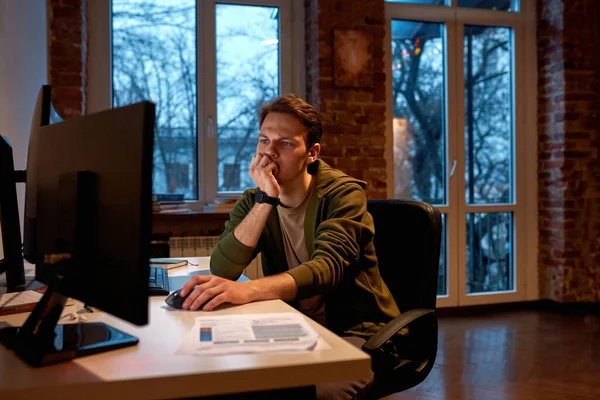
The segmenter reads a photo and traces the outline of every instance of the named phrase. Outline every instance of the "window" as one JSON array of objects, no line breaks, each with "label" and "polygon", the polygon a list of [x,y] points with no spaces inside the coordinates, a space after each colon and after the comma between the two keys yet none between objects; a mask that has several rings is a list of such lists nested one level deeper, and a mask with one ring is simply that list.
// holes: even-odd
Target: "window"
[{"label": "window", "polygon": [[447,3],[451,0],[386,0],[384,1],[391,2],[404,3],[408,4],[423,5],[448,5]]},{"label": "window", "polygon": [[[254,185],[247,171],[256,148],[258,125],[257,111],[262,103],[280,94],[280,73],[279,69],[280,49],[280,37],[279,33],[280,15],[278,7],[220,4],[216,4],[216,66],[217,124],[218,192],[239,192]],[[225,165],[237,166],[237,173],[233,175],[231,167],[226,170]]]},{"label": "window", "polygon": [[518,11],[518,0],[458,0],[458,6],[461,7],[473,8],[484,9],[489,9],[495,11]]},{"label": "window", "polygon": [[[518,0],[453,0],[458,7],[482,9],[487,9],[495,11],[518,11]],[[392,2],[409,4],[420,5],[444,5],[449,6],[452,0],[384,0],[387,2]]]},{"label": "window", "polygon": [[[156,121],[154,155],[153,193],[183,193],[187,199],[194,198],[197,192],[196,165],[197,154],[196,43],[195,5],[194,0],[175,1],[165,0],[142,1],[138,0],[112,0],[112,106],[117,107],[148,99],[156,102]],[[195,172],[190,176],[184,176],[184,168]]]},{"label": "window", "polygon": [[[289,0],[236,0],[224,2],[213,0],[102,0],[91,3],[89,12],[96,17],[91,19],[90,56],[90,111],[120,106],[147,99],[156,102],[156,120],[153,183],[153,193],[178,193],[199,206],[212,203],[218,198],[236,197],[244,189],[254,185],[247,172],[256,147],[258,131],[257,112],[262,103],[282,93],[293,92],[303,96],[303,43],[291,40],[293,34],[303,37],[303,4]],[[111,54],[106,64],[94,54]]]},{"label": "window", "polygon": [[525,120],[524,115],[535,115],[535,64],[526,61],[535,55],[535,29],[526,30],[525,25],[535,19],[535,10],[528,8],[521,12],[516,1],[502,0],[407,1],[388,1],[386,9],[390,22],[390,86],[392,119],[389,136],[394,148],[389,153],[392,176],[389,193],[391,197],[423,200],[438,207],[443,212],[443,234],[438,285],[438,305],[462,305],[521,300],[536,292],[535,281],[535,252],[536,238],[527,235],[535,225],[535,208],[528,199],[535,198],[536,182],[526,183],[525,176],[535,174],[536,163],[517,155],[535,152],[536,120]]},{"label": "window", "polygon": [[433,204],[446,204],[446,174],[444,173],[446,161],[445,118],[446,79],[444,29],[441,23],[398,20],[393,20],[391,24],[392,38],[392,101],[394,105],[393,133],[394,153],[394,198],[413,198]]}]

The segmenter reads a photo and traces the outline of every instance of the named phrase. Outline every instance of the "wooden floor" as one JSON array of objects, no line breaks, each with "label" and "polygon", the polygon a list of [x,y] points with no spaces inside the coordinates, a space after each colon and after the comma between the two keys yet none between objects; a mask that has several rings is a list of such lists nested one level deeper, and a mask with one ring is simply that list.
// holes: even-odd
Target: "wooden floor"
[{"label": "wooden floor", "polygon": [[530,400],[600,399],[600,316],[591,314],[583,315],[571,315],[549,311],[528,311],[495,312],[484,315],[465,317],[441,317],[439,324],[439,350],[434,368],[424,382],[408,391],[388,397],[388,399],[517,399]]}]

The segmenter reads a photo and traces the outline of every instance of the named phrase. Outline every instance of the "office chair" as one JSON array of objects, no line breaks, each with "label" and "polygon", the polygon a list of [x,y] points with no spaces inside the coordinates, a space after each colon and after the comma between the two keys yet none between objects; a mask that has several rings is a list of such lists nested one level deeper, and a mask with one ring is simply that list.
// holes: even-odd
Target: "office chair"
[{"label": "office chair", "polygon": [[392,294],[402,314],[388,323],[362,346],[362,350],[371,355],[374,374],[374,381],[365,398],[375,399],[408,389],[422,382],[430,372],[436,358],[438,337],[437,317],[435,312],[441,240],[441,213],[434,207],[420,201],[390,199],[386,200],[368,200],[367,209],[374,219],[375,231],[375,246],[381,275]]}]

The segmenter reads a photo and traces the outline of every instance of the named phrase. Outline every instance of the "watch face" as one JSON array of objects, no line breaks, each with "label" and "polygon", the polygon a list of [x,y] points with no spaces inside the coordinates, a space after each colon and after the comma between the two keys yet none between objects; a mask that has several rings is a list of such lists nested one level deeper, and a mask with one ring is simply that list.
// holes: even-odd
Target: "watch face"
[{"label": "watch face", "polygon": [[266,193],[261,190],[258,190],[256,194],[256,202],[259,203],[265,203],[277,206],[279,202],[278,198],[269,197]]},{"label": "watch face", "polygon": [[256,194],[256,202],[261,203],[265,202],[264,201],[265,193],[263,191],[259,190]]}]

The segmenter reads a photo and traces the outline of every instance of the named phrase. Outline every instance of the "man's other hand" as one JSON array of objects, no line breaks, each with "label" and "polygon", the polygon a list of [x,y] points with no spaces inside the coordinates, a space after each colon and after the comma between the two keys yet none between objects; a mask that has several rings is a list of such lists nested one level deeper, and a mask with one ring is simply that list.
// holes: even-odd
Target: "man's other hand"
[{"label": "man's other hand", "polygon": [[179,294],[183,296],[189,295],[183,304],[183,309],[190,310],[198,310],[203,304],[202,311],[211,311],[216,307],[223,303],[238,304],[245,304],[252,301],[253,289],[247,282],[238,282],[211,275],[212,276],[194,276],[184,285]]}]

